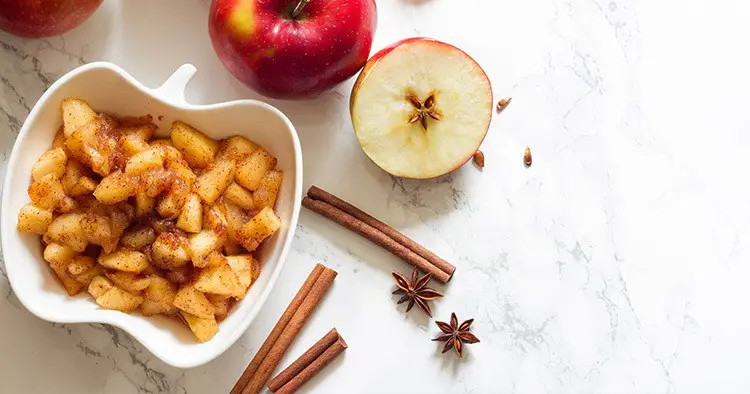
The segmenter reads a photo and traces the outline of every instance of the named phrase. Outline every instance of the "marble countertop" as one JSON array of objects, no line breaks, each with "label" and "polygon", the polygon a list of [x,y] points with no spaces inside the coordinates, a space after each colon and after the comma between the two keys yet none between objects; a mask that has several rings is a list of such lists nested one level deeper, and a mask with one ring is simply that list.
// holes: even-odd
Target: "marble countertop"
[{"label": "marble countertop", "polygon": [[[745,38],[750,36],[750,4],[742,0],[546,0],[463,2],[447,0],[380,0],[375,50],[410,35],[432,36],[463,48],[483,66],[490,77],[496,97],[513,96],[511,107],[495,117],[483,146],[487,164],[482,172],[470,163],[449,176],[427,181],[393,179],[369,162],[358,147],[350,125],[347,104],[352,81],[313,102],[274,102],[297,126],[304,153],[305,188],[316,183],[405,232],[459,267],[443,298],[432,305],[438,320],[447,320],[454,310],[461,319],[475,317],[474,332],[483,342],[468,347],[465,360],[441,354],[439,345],[429,340],[439,331],[428,318],[395,305],[390,271],[410,272],[409,267],[375,246],[309,212],[302,212],[290,257],[278,283],[252,327],[226,353],[205,366],[183,371],[163,364],[121,330],[97,324],[53,325],[30,315],[15,298],[0,264],[0,391],[10,393],[221,393],[229,390],[314,264],[320,262],[340,271],[333,289],[281,363],[286,365],[335,324],[351,348],[301,391],[307,393],[742,393],[750,392],[750,319],[746,307],[750,294],[750,185],[740,168],[750,168],[750,118],[745,107],[750,100],[750,59]],[[28,41],[0,33],[0,169],[30,108],[57,77],[83,63],[98,60],[115,62],[147,85],[156,86],[182,63],[193,63],[199,71],[188,88],[188,101],[197,104],[258,96],[235,81],[219,64],[205,31],[208,0],[158,1],[109,1],[83,26],[61,37]],[[521,158],[527,144],[534,153],[534,165],[526,170]]]}]

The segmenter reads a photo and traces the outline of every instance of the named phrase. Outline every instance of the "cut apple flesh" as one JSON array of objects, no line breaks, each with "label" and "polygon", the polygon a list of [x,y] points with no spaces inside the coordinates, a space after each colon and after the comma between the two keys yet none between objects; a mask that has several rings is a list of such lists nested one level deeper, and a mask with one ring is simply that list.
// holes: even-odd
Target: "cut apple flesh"
[{"label": "cut apple flesh", "polygon": [[450,45],[430,39],[413,39],[383,50],[372,58],[356,82],[351,99],[351,114],[355,133],[364,152],[374,163],[392,175],[410,178],[431,178],[445,174],[458,168],[472,157],[485,137],[492,115],[492,92],[488,78],[479,65],[464,52]]}]

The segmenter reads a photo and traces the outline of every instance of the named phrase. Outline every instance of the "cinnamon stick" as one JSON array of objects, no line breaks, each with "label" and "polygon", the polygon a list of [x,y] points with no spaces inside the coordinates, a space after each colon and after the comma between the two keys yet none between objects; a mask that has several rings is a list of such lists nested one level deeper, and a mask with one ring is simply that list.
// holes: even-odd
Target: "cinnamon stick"
[{"label": "cinnamon stick", "polygon": [[[330,347],[339,340],[343,341],[336,329],[334,328],[329,332],[302,355],[268,383],[268,388],[273,392],[275,392],[284,386],[295,377],[299,375],[303,370],[315,361]],[[343,347],[346,347],[345,342]]]},{"label": "cinnamon stick", "polygon": [[[269,383],[269,389],[276,394],[292,394],[313,377],[332,361],[348,347],[342,337],[336,333],[333,337],[334,341],[326,348],[319,350],[323,351],[316,357],[312,357],[312,354],[318,351],[316,347],[332,333],[329,333],[302,356]],[[282,378],[289,381],[277,387],[275,386],[282,381],[275,382],[279,379],[293,367],[300,370],[293,373],[290,372]],[[273,389],[271,383],[275,383]],[[334,328],[331,332],[335,332]]]},{"label": "cinnamon stick", "polygon": [[410,249],[417,254],[449,275],[449,281],[455,271],[456,267],[436,255],[432,252],[400,232],[391,227],[361,210],[355,206],[315,186],[311,186],[307,193],[310,198],[325,202],[351,215],[365,223],[377,229],[397,242]]},{"label": "cinnamon stick", "polygon": [[379,230],[343,211],[323,201],[315,200],[306,196],[302,201],[303,206],[318,213],[331,220],[351,230],[365,238],[389,251],[397,257],[426,273],[431,273],[434,279],[444,284],[448,282],[451,278],[451,274],[446,273],[410,249],[394,240]]},{"label": "cinnamon stick", "polygon": [[241,394],[258,393],[269,377],[311,313],[320,302],[332,283],[338,272],[319,264],[317,264],[291,302],[255,356],[232,389],[230,394]]}]

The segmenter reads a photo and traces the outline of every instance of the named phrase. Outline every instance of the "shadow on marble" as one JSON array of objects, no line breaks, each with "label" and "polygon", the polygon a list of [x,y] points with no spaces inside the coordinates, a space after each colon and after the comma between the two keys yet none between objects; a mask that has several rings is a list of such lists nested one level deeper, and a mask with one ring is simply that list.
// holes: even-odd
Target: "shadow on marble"
[{"label": "shadow on marble", "polygon": [[442,353],[444,342],[435,341],[435,350],[432,356],[434,358],[439,358],[441,363],[441,369],[450,373],[454,378],[460,376],[462,369],[469,368],[472,359],[471,350],[464,348],[463,353],[463,358],[459,358],[456,354],[454,348],[444,353]]},{"label": "shadow on marble", "polygon": [[[408,301],[398,305],[396,303],[402,296],[402,294],[392,294],[391,297],[394,305],[398,310],[398,311],[404,315],[404,319],[418,326],[422,331],[429,331],[430,327],[431,318],[415,305],[407,314],[406,309],[408,305]],[[434,301],[430,301],[430,307],[434,306],[440,299]],[[429,287],[435,288],[436,283],[430,282]],[[442,293],[443,289],[435,289]],[[394,284],[394,289],[396,288]]]},{"label": "shadow on marble", "polygon": [[436,178],[423,180],[391,177],[391,192],[387,194],[389,202],[397,203],[403,206],[405,210],[410,210],[418,215],[406,215],[400,225],[405,228],[414,224],[432,221],[448,213],[466,208],[469,200],[466,196],[467,182],[465,172],[477,170],[472,167],[471,161],[450,173]]}]

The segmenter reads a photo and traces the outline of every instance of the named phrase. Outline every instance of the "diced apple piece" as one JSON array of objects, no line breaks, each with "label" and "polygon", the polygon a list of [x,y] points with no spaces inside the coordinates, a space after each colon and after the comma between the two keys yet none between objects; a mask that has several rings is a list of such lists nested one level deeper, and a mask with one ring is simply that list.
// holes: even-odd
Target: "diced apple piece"
[{"label": "diced apple piece", "polygon": [[69,246],[57,243],[49,243],[45,248],[43,255],[44,259],[51,264],[54,263],[67,266],[71,259],[76,256],[77,252]]},{"label": "diced apple piece", "polygon": [[28,194],[35,205],[45,209],[54,209],[60,201],[65,195],[62,185],[57,175],[52,172],[41,177],[30,185],[28,189]]},{"label": "diced apple piece", "polygon": [[223,232],[227,230],[227,222],[224,214],[219,208],[218,203],[214,205],[203,210],[204,214],[203,217],[203,227],[206,229],[210,229],[219,232]]},{"label": "diced apple piece", "polygon": [[252,193],[245,189],[237,183],[233,182],[227,188],[224,193],[225,198],[242,208],[247,210],[251,210],[255,208],[255,205]]},{"label": "diced apple piece", "polygon": [[221,248],[224,240],[216,231],[210,230],[202,230],[202,231],[190,237],[190,245],[189,249],[193,264],[196,267],[204,267],[208,266],[208,261],[207,259],[210,253]]},{"label": "diced apple piece", "polygon": [[111,226],[111,221],[108,215],[104,212],[95,213],[91,211],[83,216],[81,223],[84,233],[88,242],[93,244],[102,245],[113,237],[113,232]]},{"label": "diced apple piece", "polygon": [[64,127],[65,126],[61,125],[53,138],[53,141],[51,145],[51,149],[62,148],[64,148],[64,145],[66,137],[64,133]]},{"label": "diced apple piece", "polygon": [[119,237],[123,235],[125,231],[130,225],[135,216],[134,209],[128,204],[123,203],[113,206],[107,206],[106,209],[109,215],[111,226],[112,237]]},{"label": "diced apple piece", "polygon": [[249,251],[253,251],[257,249],[261,242],[270,236],[281,227],[281,221],[270,207],[264,208],[254,217],[240,229],[239,236],[240,243]]},{"label": "diced apple piece", "polygon": [[22,207],[18,215],[18,222],[17,227],[18,231],[23,232],[33,233],[41,235],[45,233],[53,219],[52,211],[37,206],[32,203],[29,203]]},{"label": "diced apple piece", "polygon": [[95,118],[96,113],[88,104],[85,100],[74,98],[64,98],[61,103],[61,108],[64,130],[64,134],[66,138],[71,136],[75,130],[89,122]]},{"label": "diced apple piece", "polygon": [[231,268],[227,265],[207,268],[201,270],[193,286],[197,290],[205,293],[220,294],[218,295],[241,297],[244,293],[243,288],[237,276]]},{"label": "diced apple piece", "polygon": [[173,147],[174,146],[171,140],[172,139],[168,139],[165,138],[161,139],[156,139],[152,141],[151,140],[150,146],[152,147],[165,146]]},{"label": "diced apple piece", "polygon": [[198,177],[195,185],[196,191],[203,201],[209,204],[213,204],[216,200],[232,182],[235,170],[234,165],[230,160],[219,160],[212,165],[209,170],[202,174]]},{"label": "diced apple piece", "polygon": [[[157,126],[147,119],[143,119],[143,120],[136,123],[129,124],[125,124],[123,128],[120,131],[122,135],[135,135],[144,141],[148,141],[152,139]],[[123,124],[122,119],[119,123]]]},{"label": "diced apple piece", "polygon": [[81,213],[70,213],[61,215],[54,219],[47,229],[45,236],[47,239],[67,245],[71,247],[78,252],[83,252],[88,244],[88,242],[81,223],[84,215]]},{"label": "diced apple piece", "polygon": [[182,237],[180,233],[175,231],[176,230],[175,223],[174,219],[161,219],[157,220],[150,220],[150,224],[157,234],[157,235],[162,233],[175,232],[182,240],[186,240],[186,238]]},{"label": "diced apple piece", "polygon": [[127,200],[128,197],[135,195],[136,191],[136,183],[132,177],[119,171],[116,171],[104,177],[96,188],[93,194],[99,201],[105,204],[113,204]]},{"label": "diced apple piece", "polygon": [[70,213],[78,210],[79,206],[76,200],[68,196],[64,196],[60,201],[56,207],[55,211],[61,213]]},{"label": "diced apple piece", "polygon": [[99,264],[106,268],[128,272],[139,273],[145,270],[148,266],[148,258],[142,253],[134,250],[120,249],[112,253],[103,253],[99,256],[98,261]]},{"label": "diced apple piece", "polygon": [[147,196],[145,193],[139,193],[135,195],[136,209],[136,216],[140,217],[148,215],[152,213],[155,207],[156,203],[155,198]]},{"label": "diced apple piece", "polygon": [[181,288],[177,293],[173,302],[173,305],[179,309],[202,318],[213,318],[215,312],[215,308],[202,292],[197,291],[194,287],[187,285]]},{"label": "diced apple piece", "polygon": [[89,175],[90,173],[86,167],[75,159],[69,159],[71,160],[66,160],[66,164],[64,169],[63,174],[60,178],[61,183],[66,194],[69,195],[74,195],[70,192],[78,182],[79,178]]},{"label": "diced apple piece", "polygon": [[262,177],[260,186],[253,194],[254,202],[255,200],[256,209],[267,207],[274,208],[281,185],[283,177],[282,171],[278,170],[270,170]]},{"label": "diced apple piece", "polygon": [[213,161],[218,148],[217,142],[208,137],[198,130],[183,122],[177,121],[172,123],[171,138],[172,142],[175,147],[182,152],[185,158],[190,165],[203,168],[208,166]]},{"label": "diced apple piece", "polygon": [[108,160],[100,153],[95,149],[86,143],[80,133],[74,133],[74,135],[67,139],[65,143],[66,152],[70,154],[74,158],[89,167],[100,175],[107,175],[110,171]]},{"label": "diced apple piece", "polygon": [[[241,208],[233,203],[225,199],[220,206],[223,212],[223,216],[225,219],[228,238],[227,244],[231,248],[239,242],[239,230],[248,222],[250,218],[246,212]],[[232,252],[228,252],[228,254],[237,254]]]},{"label": "diced apple piece", "polygon": [[275,167],[277,160],[270,153],[263,149],[258,149],[239,162],[237,166],[236,179],[239,184],[248,190],[255,191],[260,185],[261,179],[266,172]]},{"label": "diced apple piece", "polygon": [[57,178],[61,178],[65,172],[67,157],[63,148],[55,148],[57,149],[52,149],[46,152],[37,160],[32,169],[32,179],[35,181],[40,179],[47,174],[55,174]]},{"label": "diced apple piece", "polygon": [[151,255],[152,261],[157,267],[164,269],[174,269],[182,266],[190,261],[190,257],[187,246],[189,242],[186,238],[172,232],[161,232],[152,245]]},{"label": "diced apple piece", "polygon": [[137,153],[128,159],[125,171],[128,175],[135,176],[150,170],[163,167],[164,161],[164,157],[161,151],[155,148],[151,148]]},{"label": "diced apple piece", "polygon": [[203,223],[203,217],[202,206],[200,198],[197,194],[190,194],[187,199],[182,208],[182,211],[178,219],[176,227],[190,233],[197,233],[201,231]]},{"label": "diced apple piece", "polygon": [[88,287],[88,291],[95,299],[103,295],[112,288],[114,287],[114,284],[109,280],[102,276],[95,276],[91,281]]},{"label": "diced apple piece", "polygon": [[136,154],[149,148],[149,144],[139,138],[135,135],[123,135],[120,140],[121,146],[123,151],[126,156],[130,157]]},{"label": "diced apple piece", "polygon": [[224,246],[224,253],[227,255],[236,255],[245,252],[244,248],[243,248],[238,242],[227,239]]},{"label": "diced apple piece", "polygon": [[184,156],[180,150],[171,145],[165,144],[159,144],[154,146],[162,152],[164,156],[167,161],[185,161]]},{"label": "diced apple piece", "polygon": [[98,185],[92,178],[84,176],[78,179],[77,183],[70,189],[70,195],[75,196],[93,193]]},{"label": "diced apple piece", "polygon": [[237,276],[241,284],[245,291],[249,288],[253,281],[253,270],[254,262],[257,261],[252,255],[245,255],[227,256],[227,261],[228,265]]},{"label": "diced apple piece", "polygon": [[227,264],[227,260],[226,258],[219,250],[215,250],[209,254],[206,260],[208,264],[209,267],[216,267],[220,266],[225,265]]},{"label": "diced apple piece", "polygon": [[52,259],[55,260],[49,262],[50,267],[54,273],[58,280],[63,286],[69,296],[72,296],[78,293],[83,287],[83,285],[75,280],[67,271],[67,267],[70,260],[64,261],[60,261],[56,259]]},{"label": "diced apple piece", "polygon": [[138,308],[144,300],[143,296],[136,295],[115,286],[113,286],[103,294],[95,298],[97,303],[104,308],[130,313]]},{"label": "diced apple piece", "polygon": [[221,321],[227,316],[230,309],[232,305],[232,299],[226,296],[215,294],[206,294],[207,299],[213,304],[216,310],[215,313],[215,317],[217,321]]},{"label": "diced apple piece", "polygon": [[139,193],[142,193],[151,198],[155,198],[170,187],[174,181],[175,176],[172,172],[162,169],[157,169],[155,170],[149,171],[141,175],[138,189]]},{"label": "diced apple piece", "polygon": [[96,262],[92,257],[88,256],[74,256],[70,261],[67,267],[68,273],[78,280],[79,275],[80,276],[96,266]]},{"label": "diced apple piece", "polygon": [[[105,273],[105,268],[97,264],[96,263],[93,267],[84,272],[79,275],[75,275],[75,280],[80,283],[85,287],[88,288],[92,282],[94,278],[98,276],[103,276]],[[73,263],[77,261],[78,257],[73,259],[68,267],[70,273],[70,268]],[[87,256],[78,256],[81,257],[89,257]]]},{"label": "diced apple piece", "polygon": [[200,342],[206,342],[213,338],[219,331],[218,324],[214,316],[207,318],[202,318],[183,311],[180,312],[189,327],[193,333]]},{"label": "diced apple piece", "polygon": [[164,278],[157,275],[151,275],[149,286],[145,289],[143,294],[146,299],[141,307],[143,313],[147,316],[158,314],[168,315],[172,315],[176,313],[177,309],[173,304],[177,291],[177,286]]},{"label": "diced apple piece", "polygon": [[105,273],[105,276],[113,282],[117,286],[131,293],[137,293],[147,288],[150,284],[150,277],[143,277],[131,272],[112,271]]},{"label": "diced apple piece", "polygon": [[170,270],[165,273],[165,278],[171,282],[176,284],[181,285],[187,284],[191,280],[193,273],[193,268],[191,264],[187,264],[180,267]]},{"label": "diced apple piece", "polygon": [[157,205],[156,209],[160,216],[166,218],[173,219],[178,218],[182,211],[183,204],[186,200],[186,196],[182,196],[174,194],[168,194],[162,198]]},{"label": "diced apple piece", "polygon": [[148,140],[152,139],[153,133],[156,129],[156,125],[150,123],[129,127],[121,129],[121,135],[119,143],[125,155],[129,157],[137,153],[145,150],[149,148]]},{"label": "diced apple piece", "polygon": [[66,140],[65,145],[66,153],[82,163],[87,165],[95,172],[103,176],[108,175],[112,168],[109,158],[110,154],[117,148],[118,140],[110,131],[116,127],[115,121],[111,116],[100,114],[90,121],[73,132],[73,134]]},{"label": "diced apple piece", "polygon": [[258,145],[244,137],[240,136],[233,136],[220,141],[220,149],[218,155],[219,158],[228,158],[233,161],[237,162],[256,150],[261,149]]},{"label": "diced apple piece", "polygon": [[146,226],[142,226],[140,227],[134,228],[128,231],[120,238],[120,242],[123,246],[138,250],[147,245],[151,245],[156,239],[156,234],[153,228]]},{"label": "diced apple piece", "polygon": [[[170,159],[167,164],[167,169],[173,173],[177,179],[182,180],[185,184],[192,185],[196,181],[197,177],[193,171],[185,161],[181,159]],[[181,154],[173,148],[170,148],[178,153],[177,154],[181,156]]]},{"label": "diced apple piece", "polygon": [[159,202],[156,209],[163,218],[176,219],[181,214],[183,206],[187,199],[190,193],[190,186],[180,180],[176,180],[170,187],[166,194]]},{"label": "diced apple piece", "polygon": [[[169,315],[173,314],[178,310],[173,306],[164,304],[144,298],[143,302],[140,306],[141,313],[145,316],[152,316],[160,314]],[[171,306],[173,310],[172,313],[169,313],[167,308]]]}]

